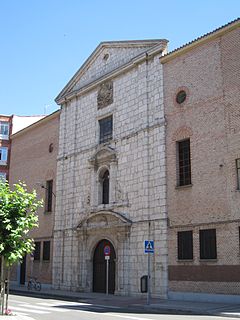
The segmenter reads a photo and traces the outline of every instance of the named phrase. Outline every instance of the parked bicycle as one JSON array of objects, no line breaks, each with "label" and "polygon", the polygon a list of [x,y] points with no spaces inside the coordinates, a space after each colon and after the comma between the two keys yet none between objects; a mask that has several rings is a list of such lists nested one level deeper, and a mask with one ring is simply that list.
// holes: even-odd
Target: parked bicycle
[{"label": "parked bicycle", "polygon": [[37,282],[37,278],[30,278],[30,280],[28,282],[28,290],[32,290],[35,289],[36,291],[40,291],[41,289],[41,284],[38,280]]}]

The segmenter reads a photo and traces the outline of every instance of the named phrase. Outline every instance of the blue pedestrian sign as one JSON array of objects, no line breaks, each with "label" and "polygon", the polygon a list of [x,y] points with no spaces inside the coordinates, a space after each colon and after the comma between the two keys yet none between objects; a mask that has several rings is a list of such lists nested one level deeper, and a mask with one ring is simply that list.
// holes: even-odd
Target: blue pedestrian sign
[{"label": "blue pedestrian sign", "polygon": [[145,239],[144,244],[145,253],[154,253],[154,241],[152,240],[146,240]]}]

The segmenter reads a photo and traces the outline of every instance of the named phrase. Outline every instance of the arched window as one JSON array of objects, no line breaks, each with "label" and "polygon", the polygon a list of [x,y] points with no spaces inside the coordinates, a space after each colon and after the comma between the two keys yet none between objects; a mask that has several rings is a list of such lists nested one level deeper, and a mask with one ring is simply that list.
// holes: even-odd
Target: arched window
[{"label": "arched window", "polygon": [[102,204],[109,204],[109,172],[110,171],[106,170],[103,175],[102,178]]}]

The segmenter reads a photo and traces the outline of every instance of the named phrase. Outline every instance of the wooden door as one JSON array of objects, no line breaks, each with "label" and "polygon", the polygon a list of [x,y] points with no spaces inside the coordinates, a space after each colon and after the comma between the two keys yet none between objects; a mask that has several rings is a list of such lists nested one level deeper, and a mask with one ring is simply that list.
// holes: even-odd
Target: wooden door
[{"label": "wooden door", "polygon": [[106,245],[110,246],[110,250],[109,271],[109,281],[108,292],[112,294],[114,293],[115,289],[115,262],[116,256],[114,248],[110,241],[103,239],[97,245],[94,253],[93,264],[93,292],[94,292],[106,293],[106,262],[104,254],[104,248]]}]

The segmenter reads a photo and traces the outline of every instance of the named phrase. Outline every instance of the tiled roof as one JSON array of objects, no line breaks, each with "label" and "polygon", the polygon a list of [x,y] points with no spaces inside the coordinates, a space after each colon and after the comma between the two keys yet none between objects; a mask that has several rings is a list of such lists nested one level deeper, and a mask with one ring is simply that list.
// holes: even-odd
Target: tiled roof
[{"label": "tiled roof", "polygon": [[211,35],[213,35],[218,32],[237,23],[239,23],[240,25],[240,18],[238,18],[234,20],[214,30],[199,37],[177,48],[165,55],[161,58],[165,58],[172,55],[173,54],[195,43],[196,43],[201,40],[210,36]]}]

